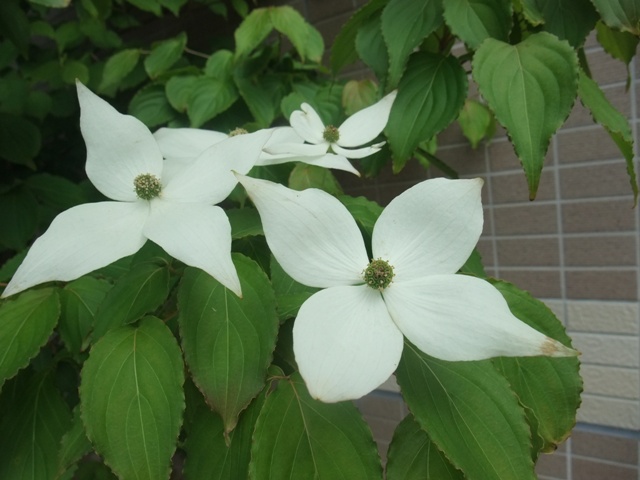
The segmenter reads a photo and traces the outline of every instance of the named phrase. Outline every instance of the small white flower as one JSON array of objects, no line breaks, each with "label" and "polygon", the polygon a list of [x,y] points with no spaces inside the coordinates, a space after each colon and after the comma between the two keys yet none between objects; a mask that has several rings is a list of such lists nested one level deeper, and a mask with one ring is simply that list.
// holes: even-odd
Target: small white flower
[{"label": "small white flower", "polygon": [[[269,130],[272,134],[255,164],[257,166],[265,166],[293,162],[300,162],[312,165],[351,172],[359,176],[360,174],[345,157],[326,152],[316,155],[303,155],[286,153],[272,154],[265,150],[278,149],[280,145],[304,145],[304,139],[298,135],[292,127],[276,127]],[[164,157],[186,161],[197,156],[203,151],[213,145],[229,137],[229,135],[220,132],[189,128],[162,128],[153,133]]]},{"label": "small white flower", "polygon": [[241,295],[240,283],[230,255],[231,233],[229,222],[223,210],[214,205],[227,197],[238,182],[231,170],[249,172],[271,133],[262,131],[242,138],[231,138],[217,144],[186,164],[176,166],[171,160],[164,161],[156,140],[146,126],[134,117],[121,114],[77,81],[78,96],[81,109],[80,125],[87,149],[86,173],[90,180],[101,193],[114,200],[80,205],[59,214],[45,233],[34,242],[25,259],[1,296],[6,297],[38,284],[54,280],[71,280],[137,252],[149,238],[175,258],[189,265],[201,268],[237,294]]},{"label": "small white flower", "polygon": [[300,110],[294,111],[290,117],[290,123],[296,133],[308,143],[304,144],[296,143],[285,143],[275,146],[266,148],[267,152],[274,154],[320,155],[332,152],[345,158],[358,159],[371,155],[380,150],[384,142],[365,147],[361,147],[373,140],[385,129],[397,91],[393,91],[374,104],[355,113],[338,127],[330,125],[325,126],[317,112],[308,103],[303,103]]},{"label": "small white flower", "polygon": [[329,402],[360,398],[382,384],[397,368],[403,348],[403,335],[425,353],[449,361],[476,360],[498,356],[575,355],[575,351],[544,335],[513,316],[501,294],[485,280],[456,273],[469,257],[481,234],[483,218],[480,196],[482,180],[427,180],[402,193],[387,206],[375,224],[372,239],[373,261],[369,261],[363,239],[353,218],[339,201],[327,193],[314,189],[299,192],[271,182],[237,175],[258,210],[270,249],[285,271],[298,282],[323,289],[310,297],[300,308],[293,330],[294,352],[300,371],[314,398]]}]

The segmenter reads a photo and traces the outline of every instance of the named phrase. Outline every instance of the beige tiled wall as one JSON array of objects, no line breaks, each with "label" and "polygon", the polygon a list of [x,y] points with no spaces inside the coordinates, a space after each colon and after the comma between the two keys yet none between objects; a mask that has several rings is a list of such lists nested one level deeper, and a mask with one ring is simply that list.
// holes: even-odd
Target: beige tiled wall
[{"label": "beige tiled wall", "polygon": [[[523,173],[504,131],[500,129],[491,142],[472,150],[455,124],[439,135],[439,157],[467,177],[480,176],[484,178],[485,229],[478,246],[489,273],[512,282],[544,300],[565,324],[582,356],[582,373],[585,384],[582,406],[578,413],[578,425],[571,438],[556,454],[542,457],[538,470],[541,479],[584,480],[638,480],[638,443],[640,427],[640,313],[638,309],[640,233],[638,208],[632,209],[633,200],[624,160],[614,143],[602,128],[594,124],[588,111],[577,100],[572,113],[549,147],[537,200],[530,202]],[[625,66],[605,53],[592,35],[587,41],[586,50],[592,74],[611,102],[627,116],[634,131],[636,152],[640,133],[640,62],[630,65],[631,89],[626,89],[627,72]],[[416,182],[440,174],[436,171],[425,171],[414,161],[396,176],[388,168],[375,180],[362,180],[349,175],[338,175],[349,194],[366,196],[384,204]],[[341,26],[365,0],[283,0],[299,9],[324,34],[328,48]],[[359,400],[359,405],[372,425],[383,455],[393,430],[406,411],[391,382],[390,390]],[[356,78],[370,75],[358,62],[347,70],[346,76]]]}]

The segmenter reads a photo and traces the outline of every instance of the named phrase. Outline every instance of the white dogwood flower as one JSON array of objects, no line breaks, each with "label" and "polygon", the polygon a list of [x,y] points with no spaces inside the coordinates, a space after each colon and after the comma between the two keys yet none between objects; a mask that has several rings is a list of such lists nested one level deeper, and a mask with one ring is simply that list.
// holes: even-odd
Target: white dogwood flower
[{"label": "white dogwood flower", "polygon": [[371,155],[380,150],[384,142],[362,147],[376,138],[386,126],[397,91],[393,91],[376,103],[357,112],[351,116],[338,127],[331,125],[325,125],[316,111],[308,103],[303,103],[300,110],[294,111],[290,117],[290,123],[296,133],[308,143],[283,143],[265,148],[267,152],[274,154],[321,155],[331,151],[346,158],[357,159]]},{"label": "white dogwood flower", "polygon": [[[304,144],[304,139],[298,135],[292,127],[276,127],[269,130],[272,134],[255,164],[257,166],[265,166],[293,162],[300,162],[321,167],[347,171],[359,176],[360,174],[344,156],[324,152],[316,155],[305,155],[285,153],[273,154],[266,151],[272,148],[278,149],[279,145]],[[196,157],[204,150],[217,143],[234,135],[248,133],[239,128],[229,134],[214,131],[190,128],[160,128],[154,134],[163,156],[168,159],[186,160]]]},{"label": "white dogwood flower", "polygon": [[86,173],[89,179],[102,194],[114,200],[80,205],[63,212],[55,218],[46,232],[35,241],[2,296],[6,297],[38,284],[54,280],[69,281],[138,251],[148,239],[155,242],[176,259],[207,272],[236,294],[241,295],[240,283],[231,258],[231,231],[229,222],[223,210],[215,205],[226,198],[238,182],[231,170],[247,172],[252,168],[271,133],[263,131],[243,137],[225,140],[206,150],[182,168],[172,168],[172,160],[164,161],[156,140],[146,126],[134,117],[122,114],[77,81],[77,91],[81,109],[80,126],[87,149]]},{"label": "white dogwood flower", "polygon": [[352,216],[336,198],[319,190],[293,191],[279,184],[238,175],[238,179],[259,211],[267,241],[272,252],[285,271],[299,283],[323,289],[313,295],[301,306],[293,328],[294,353],[301,373],[312,395],[326,403],[359,398],[382,384],[396,370],[403,348],[403,335],[425,353],[449,361],[476,360],[499,356],[569,356],[577,353],[530,327],[512,314],[501,294],[489,283],[478,278],[456,273],[469,257],[481,234],[483,218],[480,196],[482,180],[427,180],[402,193],[385,208],[375,224],[372,237],[373,260],[369,260],[362,236]]}]

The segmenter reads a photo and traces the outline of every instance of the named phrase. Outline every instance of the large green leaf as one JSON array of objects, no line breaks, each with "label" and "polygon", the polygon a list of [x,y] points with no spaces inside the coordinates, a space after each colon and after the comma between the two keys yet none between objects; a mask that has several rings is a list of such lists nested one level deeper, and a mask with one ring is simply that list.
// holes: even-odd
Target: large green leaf
[{"label": "large green leaf", "polygon": [[209,405],[222,416],[226,434],[234,429],[239,414],[264,386],[267,369],[271,361],[276,341],[278,326],[274,293],[267,277],[253,261],[239,254],[232,254],[241,284],[243,297],[239,298],[206,273],[198,269],[187,268],[178,293],[179,322],[184,353],[195,383],[203,393]]},{"label": "large green leaf", "polygon": [[5,0],[0,3],[0,29],[2,36],[10,40],[17,49],[26,57],[28,52],[30,34],[29,21],[27,16],[21,7],[19,0]]},{"label": "large green leaf", "polygon": [[512,16],[512,3],[507,0],[448,0],[443,2],[445,21],[455,35],[459,37],[466,44],[473,49],[477,48],[485,38],[492,38],[503,41],[508,41],[510,31],[513,25]]},{"label": "large green leaf", "polygon": [[450,124],[457,116],[465,101],[468,85],[466,73],[455,57],[426,53],[419,53],[412,55],[399,87],[397,96],[391,111],[386,131],[394,158],[394,171],[400,171],[417,146],[422,142],[430,139]]},{"label": "large green leaf", "polygon": [[535,479],[530,451],[531,445],[530,433],[523,410],[505,378],[499,374],[489,361],[457,362],[447,362],[428,356],[406,341],[403,354],[396,376],[404,398],[417,421],[447,458],[471,480]]},{"label": "large green leaf", "polygon": [[595,81],[590,78],[580,69],[578,92],[581,101],[590,111],[595,121],[601,124],[607,131],[621,151],[626,161],[627,171],[634,196],[634,206],[637,202],[638,196],[638,185],[635,171],[633,147],[633,137],[631,128],[626,117],[619,112],[609,101],[604,94]]},{"label": "large green leaf", "polygon": [[397,427],[390,444],[387,456],[386,476],[387,480],[465,480],[462,472],[456,469],[432,441],[428,435],[415,420],[412,415],[408,415]]},{"label": "large green leaf", "polygon": [[555,36],[545,32],[540,32],[529,37],[518,45],[512,45],[492,39],[485,40],[476,53],[473,62],[473,76],[482,94],[495,114],[497,119],[507,130],[518,156],[521,161],[528,181],[530,198],[535,198],[546,153],[551,137],[569,115],[577,93],[578,60],[575,52],[566,41],[560,41]]},{"label": "large green leaf", "polygon": [[5,247],[14,250],[21,250],[25,248],[36,232],[38,225],[39,207],[36,199],[31,190],[22,186],[18,186],[4,193],[0,194],[0,224],[2,227],[0,230],[0,247]]},{"label": "large green leaf", "polygon": [[387,78],[389,70],[389,55],[382,34],[382,29],[381,18],[378,16],[372,16],[363,23],[358,31],[355,42],[356,50],[361,60],[372,69],[378,79],[384,84]]},{"label": "large green leaf", "polygon": [[69,429],[63,436],[60,442],[60,446],[58,454],[58,470],[57,479],[64,478],[65,473],[69,474],[69,471],[73,471],[75,463],[91,451],[92,447],[85,433],[85,429],[80,416],[80,409],[77,405],[73,412],[73,417],[71,425]]},{"label": "large green leaf", "polygon": [[369,429],[355,406],[350,402],[328,404],[312,399],[299,375],[295,374],[290,378],[283,378],[278,384],[276,390],[270,393],[259,415],[254,434],[250,467],[250,477],[255,480],[306,479],[358,480],[371,480],[382,479],[382,471],[376,447]]},{"label": "large green leaf", "polygon": [[101,337],[110,329],[138,320],[146,314],[151,313],[163,303],[169,292],[169,272],[168,265],[149,262],[137,265],[116,281],[115,285],[106,294],[95,315],[95,325],[92,335],[94,341]]},{"label": "large green leaf", "polygon": [[30,359],[36,355],[42,346],[46,343],[56,324],[60,313],[60,306],[57,291],[52,288],[27,291],[9,298],[0,303],[0,386],[7,379],[15,375],[19,370],[27,365]]},{"label": "large green leaf", "polygon": [[388,85],[391,89],[398,84],[409,56],[420,43],[442,23],[442,0],[425,0],[421,1],[407,0],[390,0],[382,12],[381,18],[382,22],[382,34],[386,43],[389,56],[389,80]]},{"label": "large green leaf", "polygon": [[29,371],[25,371],[6,386],[0,399],[3,415],[0,424],[0,478],[9,480],[55,480],[58,469],[58,450],[62,437],[70,427],[71,419],[69,408],[54,385],[55,375],[53,371],[33,374]]},{"label": "large green leaf", "polygon": [[191,127],[196,128],[201,126],[206,122],[226,110],[235,102],[238,97],[238,93],[233,83],[230,79],[219,79],[206,76],[202,76],[193,85],[187,108],[187,112],[191,123]]},{"label": "large green leaf", "polygon": [[165,85],[165,94],[171,106],[179,112],[186,112],[189,102],[189,100],[198,81],[198,77],[194,75],[189,75],[179,76],[177,75],[170,78]]},{"label": "large green leaf", "polygon": [[169,479],[171,458],[175,449],[184,409],[183,374],[184,367],[180,349],[172,333],[164,323],[155,317],[145,317],[138,327],[125,326],[112,330],[93,346],[90,355],[83,368],[80,390],[82,417],[89,438],[98,452],[117,475],[122,478],[157,480]]},{"label": "large green leaf", "polygon": [[129,114],[135,116],[144,123],[148,127],[154,127],[168,122],[174,118],[175,112],[172,108],[166,96],[164,87],[160,85],[150,85],[137,91],[129,103]]},{"label": "large green leaf", "polygon": [[245,18],[235,31],[234,35],[236,46],[236,57],[246,56],[264,40],[274,28],[268,8],[256,8]]},{"label": "large green leaf", "polygon": [[314,293],[318,291],[318,289],[301,284],[292,279],[282,268],[273,256],[271,256],[270,270],[272,283],[275,291],[279,317],[283,321],[289,318],[295,317],[301,305]]},{"label": "large green leaf", "polygon": [[590,0],[523,0],[523,6],[526,16],[535,18],[538,22],[543,24],[541,29],[555,35],[559,38],[568,41],[573,47],[578,48],[583,45],[587,36],[593,29],[599,17]]},{"label": "large green leaf", "polygon": [[175,64],[181,57],[186,46],[187,40],[187,35],[183,32],[175,37],[163,41],[154,46],[150,54],[144,59],[144,66],[146,71],[150,78],[155,78]]},{"label": "large green leaf", "polygon": [[[195,407],[189,422],[186,426],[187,436],[184,447],[187,456],[184,469],[184,475],[187,480],[238,480],[247,478],[251,447],[251,442],[256,420],[264,402],[265,394],[261,392],[240,416],[237,427],[226,437],[222,418],[214,412],[201,400]],[[191,406],[187,403],[187,410]]]},{"label": "large green leaf", "polygon": [[308,24],[298,11],[289,6],[281,6],[277,7],[271,7],[269,10],[272,24],[275,29],[287,37],[291,42],[304,62],[306,59],[319,63],[324,52],[324,44],[322,38],[315,29],[315,28]]},{"label": "large green leaf", "polygon": [[[579,374],[579,361],[577,357],[556,358],[544,357],[510,358],[503,357],[494,359],[494,364],[507,379],[516,393],[525,410],[534,435],[542,440],[539,447],[542,451],[553,452],[561,442],[567,438],[576,421],[576,412],[580,404],[580,394],[582,390],[582,381]],[[506,282],[494,281],[494,285],[506,299],[513,314],[529,325],[570,347],[571,342],[562,325],[555,316],[544,304],[527,293]]]},{"label": "large green leaf", "polygon": [[105,63],[102,73],[102,78],[98,88],[98,92],[106,92],[118,87],[121,81],[134,70],[140,57],[140,49],[125,49],[111,56]]},{"label": "large green leaf", "polygon": [[600,14],[604,23],[611,27],[622,31],[626,31],[636,35],[640,35],[640,7],[637,0],[591,0]]},{"label": "large green leaf", "polygon": [[628,32],[623,32],[614,29],[599,21],[596,25],[597,36],[598,42],[602,45],[606,52],[613,57],[622,61],[627,65],[627,71],[629,64],[634,57],[637,47],[640,42],[640,38]]},{"label": "large green leaf", "polygon": [[280,77],[274,74],[263,74],[254,78],[237,75],[234,78],[241,95],[255,119],[257,125],[261,128],[266,128],[270,126],[278,114],[283,95],[284,85]]},{"label": "large green leaf", "polygon": [[14,163],[27,166],[35,170],[33,159],[39,152],[41,147],[41,136],[39,128],[32,122],[22,117],[15,115],[0,113],[0,157]]}]

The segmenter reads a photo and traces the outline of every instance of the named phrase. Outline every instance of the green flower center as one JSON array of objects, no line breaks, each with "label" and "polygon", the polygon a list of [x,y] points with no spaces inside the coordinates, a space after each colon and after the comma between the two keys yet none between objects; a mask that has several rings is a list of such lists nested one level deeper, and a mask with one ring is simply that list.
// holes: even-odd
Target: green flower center
[{"label": "green flower center", "polygon": [[394,277],[393,268],[387,261],[380,259],[372,260],[363,273],[365,283],[371,288],[382,291],[390,285]]},{"label": "green flower center", "polygon": [[150,174],[140,174],[134,180],[134,188],[137,195],[140,199],[149,200],[158,197],[162,189],[161,181],[154,175]]},{"label": "green flower center", "polygon": [[327,125],[323,133],[323,137],[326,141],[330,143],[334,143],[338,141],[340,136],[338,128],[332,125]]},{"label": "green flower center", "polygon": [[246,129],[238,127],[239,128],[236,128],[229,133],[230,138],[231,137],[239,135],[248,134],[248,132]]}]

